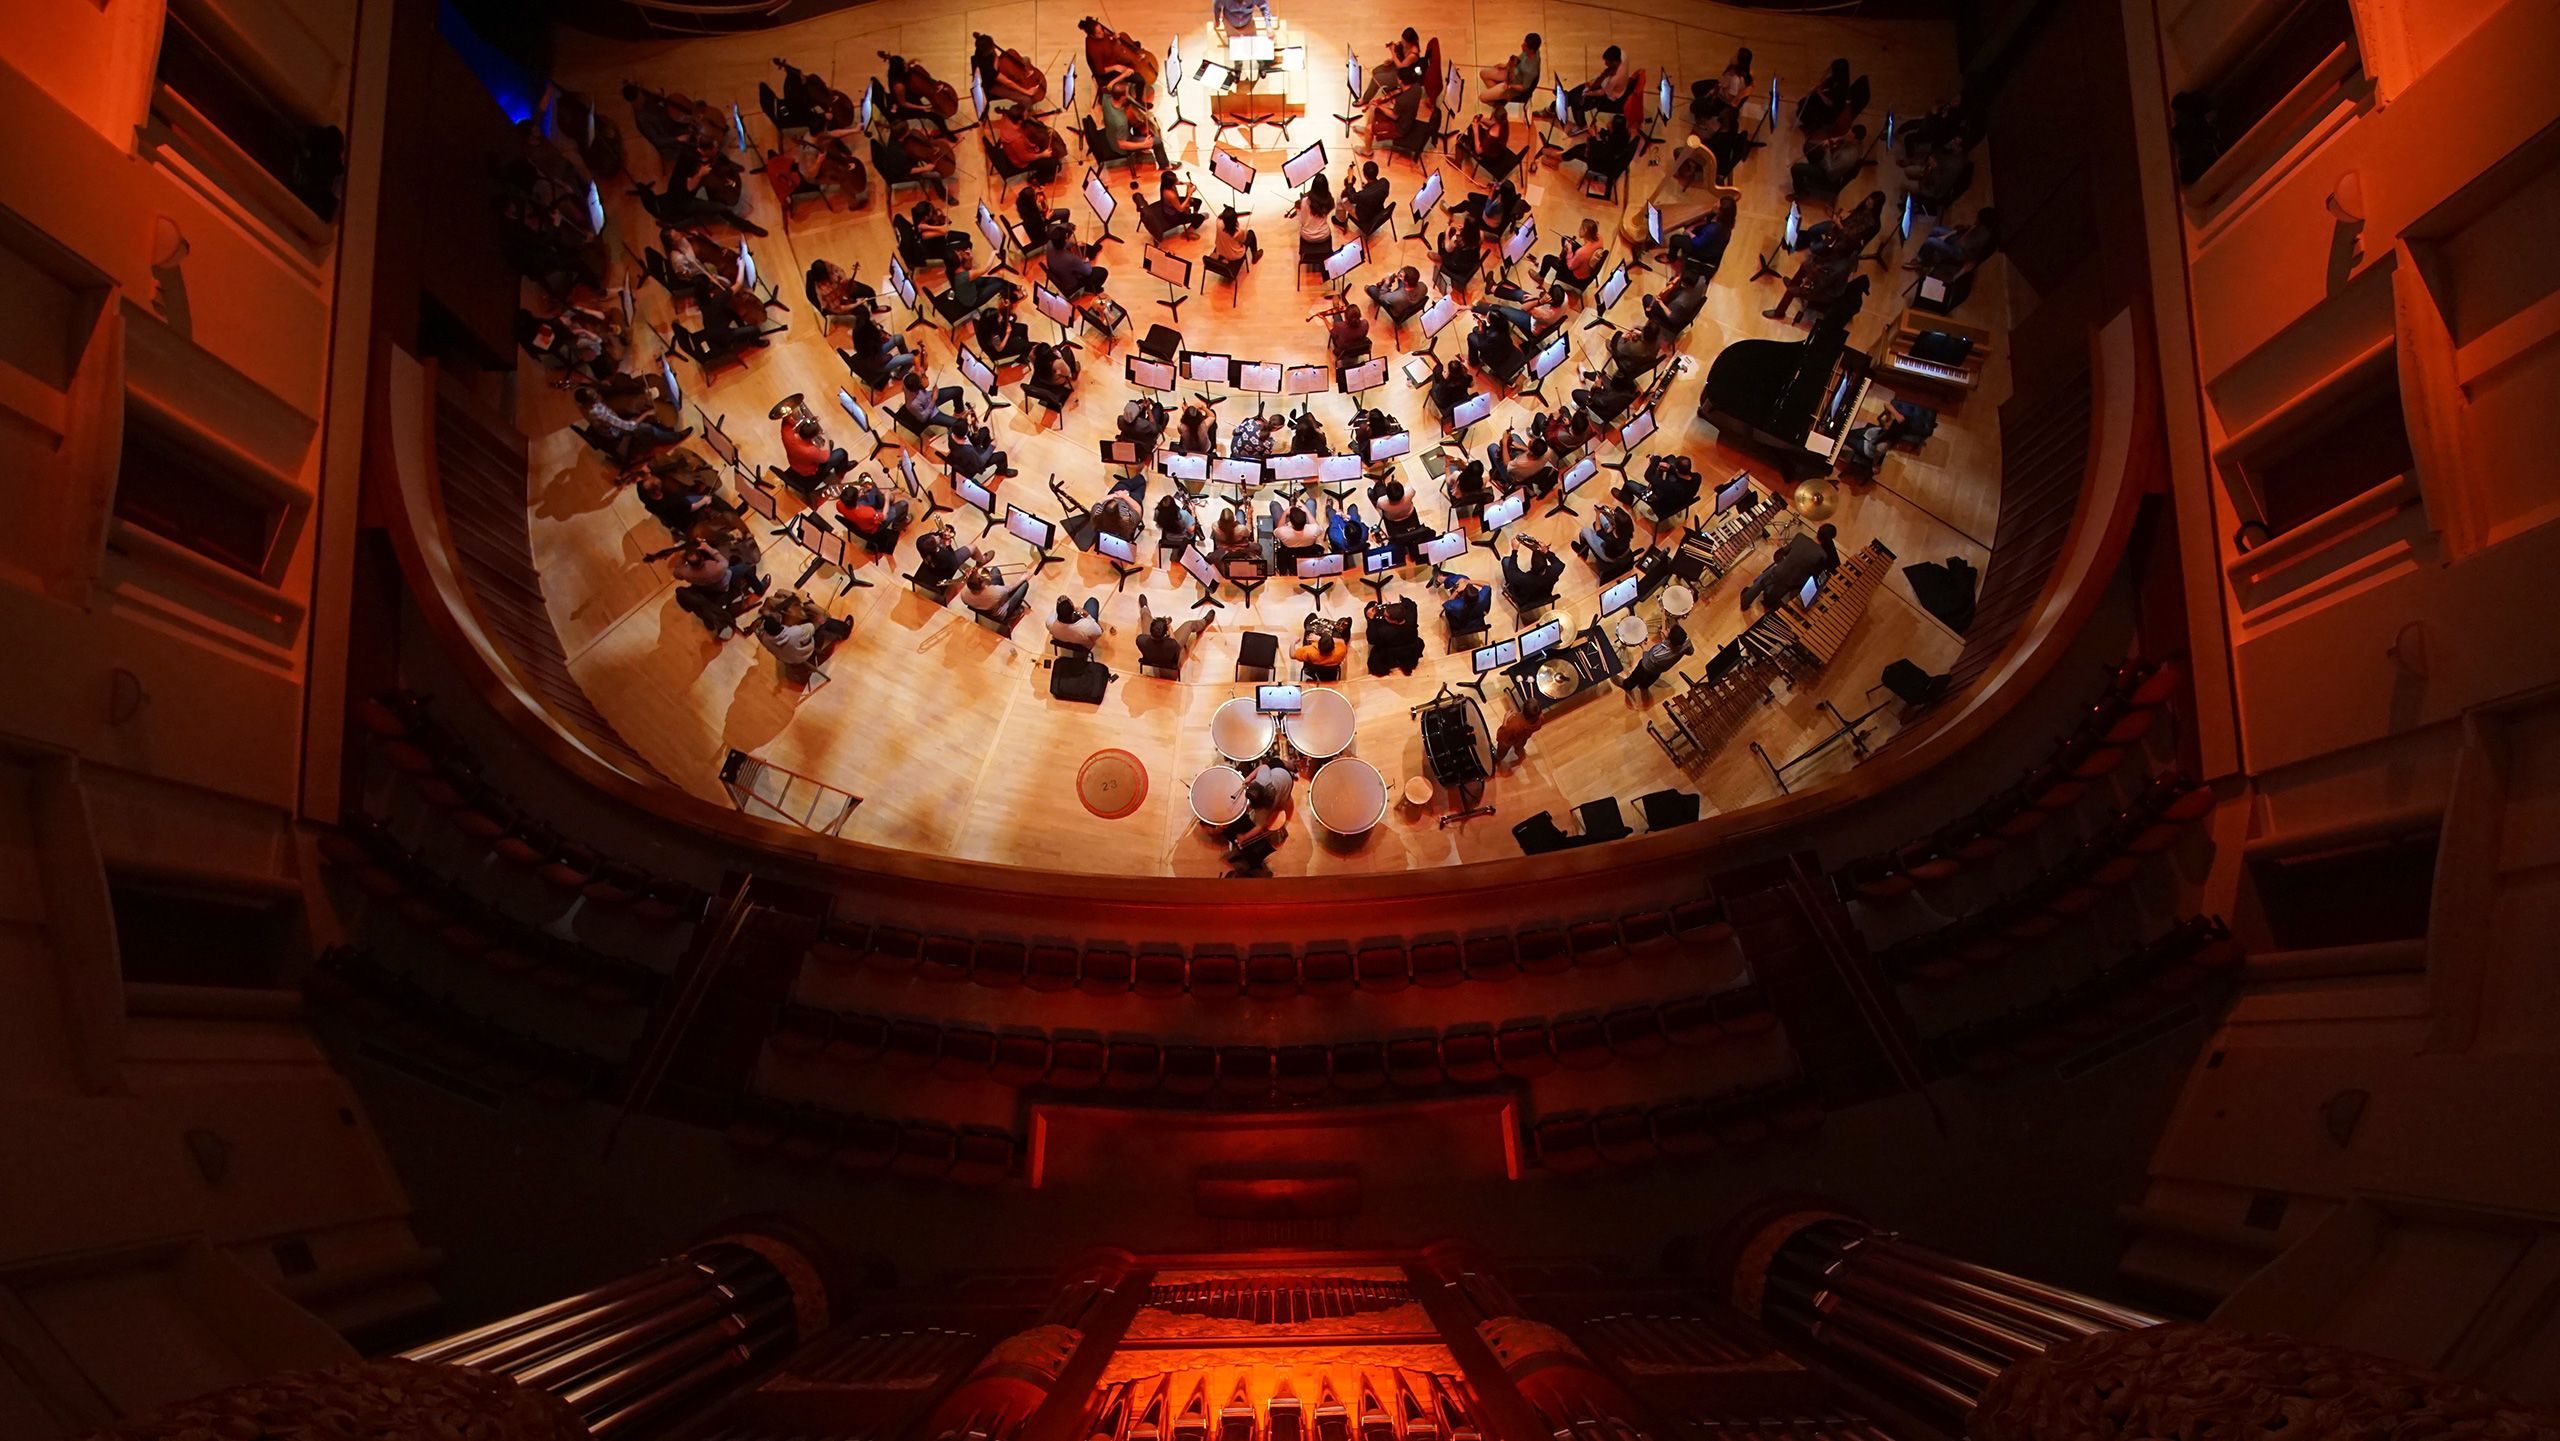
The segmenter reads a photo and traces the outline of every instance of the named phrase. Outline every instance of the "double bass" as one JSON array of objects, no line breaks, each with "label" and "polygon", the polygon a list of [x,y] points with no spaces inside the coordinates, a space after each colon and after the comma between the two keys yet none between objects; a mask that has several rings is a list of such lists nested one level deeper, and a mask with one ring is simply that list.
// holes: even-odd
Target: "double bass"
[{"label": "double bass", "polygon": [[1137,75],[1142,85],[1151,89],[1160,78],[1162,59],[1144,44],[1092,17],[1086,17],[1087,34],[1086,47],[1089,64],[1097,81],[1105,79],[1114,68]]},{"label": "double bass", "polygon": [[973,66],[985,85],[990,101],[1012,100],[1025,105],[1037,105],[1048,96],[1048,82],[1042,69],[1011,47],[998,47],[990,35],[976,34],[974,38]]},{"label": "double bass", "polygon": [[947,120],[957,114],[959,107],[958,93],[951,85],[934,78],[924,65],[886,52],[876,52],[888,64],[890,89],[896,104]]}]

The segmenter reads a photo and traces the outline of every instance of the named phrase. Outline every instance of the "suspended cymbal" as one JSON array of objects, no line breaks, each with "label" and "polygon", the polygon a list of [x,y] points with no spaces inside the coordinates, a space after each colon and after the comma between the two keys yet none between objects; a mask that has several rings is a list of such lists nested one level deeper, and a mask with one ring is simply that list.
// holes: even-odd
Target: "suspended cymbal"
[{"label": "suspended cymbal", "polygon": [[1791,511],[1802,519],[1818,522],[1829,519],[1837,512],[1838,490],[1833,481],[1816,476],[1801,482],[1794,488],[1789,503]]},{"label": "suspended cymbal", "polygon": [[1579,676],[1570,664],[1560,659],[1551,659],[1541,665],[1536,674],[1536,687],[1547,699],[1561,699],[1573,693],[1579,685]]}]

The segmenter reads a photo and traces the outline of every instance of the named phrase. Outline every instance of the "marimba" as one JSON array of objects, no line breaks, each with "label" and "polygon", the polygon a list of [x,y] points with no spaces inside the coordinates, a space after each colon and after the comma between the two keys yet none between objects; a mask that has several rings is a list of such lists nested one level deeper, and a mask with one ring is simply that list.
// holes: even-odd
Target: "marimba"
[{"label": "marimba", "polygon": [[1838,570],[1807,605],[1792,599],[1755,623],[1745,634],[1755,650],[1778,662],[1790,672],[1826,666],[1840,651],[1897,557],[1881,540],[1871,540],[1866,547],[1843,560]]}]

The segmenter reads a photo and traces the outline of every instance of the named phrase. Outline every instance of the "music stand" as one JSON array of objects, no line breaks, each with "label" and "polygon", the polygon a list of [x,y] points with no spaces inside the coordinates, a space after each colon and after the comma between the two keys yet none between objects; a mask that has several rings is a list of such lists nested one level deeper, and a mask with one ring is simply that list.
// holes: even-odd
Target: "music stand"
[{"label": "music stand", "polygon": [[1177,564],[1183,572],[1201,586],[1201,595],[1191,604],[1190,609],[1222,609],[1223,605],[1215,596],[1218,574],[1213,564],[1196,546],[1186,545],[1177,558]]},{"label": "music stand", "polygon": [[[1021,506],[1008,504],[1004,514],[1003,524],[1008,533],[1032,546],[1038,557],[1034,564],[1034,575],[1060,559],[1051,548],[1057,533],[1056,524],[1025,510]],[[1056,481],[1053,473],[1050,484],[1055,487]]]},{"label": "music stand", "polygon": [[1119,243],[1119,238],[1109,229],[1119,203],[1093,167],[1089,166],[1081,190],[1082,195],[1102,229],[1101,243]]},{"label": "music stand", "polygon": [[1190,297],[1184,293],[1190,287],[1192,275],[1192,260],[1175,255],[1151,244],[1144,252],[1143,270],[1168,285],[1167,297],[1156,302],[1170,311],[1173,319],[1178,321],[1180,306]]},{"label": "music stand", "polygon": [[1753,281],[1779,275],[1777,259],[1781,254],[1793,252],[1796,248],[1801,219],[1801,202],[1791,199],[1777,244],[1761,256],[1756,269],[1749,279]]},{"label": "music stand", "polygon": [[1585,331],[1610,326],[1605,315],[1617,299],[1621,298],[1630,283],[1630,262],[1621,262],[1600,284],[1594,299],[1593,318],[1582,327]]},{"label": "music stand", "polygon": [[1580,512],[1570,505],[1568,497],[1573,491],[1589,481],[1601,466],[1595,458],[1587,454],[1559,476],[1552,506],[1546,515],[1550,517],[1561,514],[1579,516]]},{"label": "music stand", "polygon": [[1239,199],[1249,199],[1251,190],[1257,178],[1256,170],[1229,151],[1213,147],[1208,164],[1212,175],[1231,190]]},{"label": "music stand", "polygon": [[1116,575],[1115,594],[1124,591],[1127,579],[1144,574],[1146,567],[1134,564],[1134,551],[1129,540],[1097,530],[1094,535],[1095,551],[1104,557]]},{"label": "music stand", "polygon": [[1605,467],[1618,473],[1623,481],[1637,448],[1656,431],[1658,424],[1655,408],[1649,406],[1638,411],[1620,426],[1618,437],[1622,452],[1617,461],[1605,463]]},{"label": "music stand", "polygon": [[1166,97],[1173,102],[1176,118],[1166,129],[1187,128],[1196,129],[1196,125],[1182,114],[1179,96],[1179,90],[1182,76],[1180,43],[1177,35],[1168,45],[1163,72],[1166,78]]},{"label": "music stand", "polygon": [[1341,575],[1345,567],[1345,557],[1337,553],[1318,557],[1302,557],[1293,564],[1292,575],[1301,581],[1301,593],[1310,596],[1314,610],[1322,612],[1323,598],[1334,588],[1336,581],[1329,578]]},{"label": "music stand", "polygon": [[1032,283],[1032,296],[1036,310],[1060,328],[1059,345],[1075,348],[1071,338],[1072,326],[1077,314],[1072,302],[1040,280]]},{"label": "music stand", "polygon": [[1398,579],[1395,573],[1398,551],[1394,543],[1369,547],[1362,554],[1362,574],[1354,578],[1356,583],[1371,590],[1375,600],[1383,600],[1384,591]]},{"label": "music stand", "polygon": [[865,462],[876,460],[883,450],[891,448],[885,438],[879,435],[863,407],[844,387],[840,386],[836,389],[840,406],[854,423],[872,442],[872,449]]}]

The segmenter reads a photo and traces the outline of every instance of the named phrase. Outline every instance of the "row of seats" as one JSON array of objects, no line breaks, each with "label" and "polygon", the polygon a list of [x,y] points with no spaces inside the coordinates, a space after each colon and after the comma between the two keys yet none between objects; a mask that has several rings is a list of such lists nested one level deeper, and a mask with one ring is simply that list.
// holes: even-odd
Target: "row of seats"
[{"label": "row of seats", "polygon": [[1527,1126],[1530,1145],[1542,1168],[1559,1174],[1587,1171],[1603,1165],[1636,1165],[1666,1157],[1696,1157],[1720,1150],[1749,1151],[1776,1140],[1801,1136],[1820,1128],[1825,1112],[1805,1081],[1794,1079],[1712,1097],[1682,1098],[1646,1106],[1624,1106],[1594,1111],[1572,1110],[1542,1115]]},{"label": "row of seats", "polygon": [[358,722],[381,746],[391,767],[412,777],[420,795],[463,834],[564,892],[574,892],[600,908],[627,908],[635,919],[652,925],[693,924],[705,914],[710,897],[691,883],[651,873],[634,863],[604,856],[593,848],[563,836],[528,813],[485,776],[475,754],[462,739],[433,718],[426,697],[397,690],[364,701],[357,708]]},{"label": "row of seats", "polygon": [[1529,1019],[1333,1044],[1215,1046],[1031,1029],[992,1030],[988,1027],[790,1006],[783,1007],[771,1039],[776,1052],[960,1079],[988,1078],[1007,1086],[1191,1096],[1350,1093],[1539,1077],[1561,1068],[1594,1069],[1615,1061],[1769,1032],[1777,1023],[1756,985],[1547,1019]]},{"label": "row of seats", "polygon": [[2104,690],[2046,757],[2011,785],[1932,834],[1837,867],[1834,879],[1844,897],[1877,901],[1907,893],[1917,884],[1945,879],[2001,853],[2013,841],[2037,831],[2057,813],[2078,802],[2091,782],[2115,771],[2134,744],[2146,736],[2183,677],[2176,663],[2135,660],[2111,670]]},{"label": "row of seats", "polygon": [[425,988],[412,978],[385,966],[367,952],[338,946],[323,953],[305,982],[305,992],[315,1003],[342,1007],[365,1015],[367,1037],[406,1050],[478,1085],[554,1102],[606,1096],[620,1062],[536,1037]]},{"label": "row of seats", "polygon": [[358,815],[342,830],[320,832],[316,846],[325,864],[346,874],[359,889],[387,903],[390,914],[450,948],[501,971],[524,974],[545,989],[575,994],[588,1003],[605,1008],[645,1006],[655,998],[665,978],[642,964],[586,946],[498,912],[430,867],[407,848],[376,818]]},{"label": "row of seats", "polygon": [[1024,1148],[1016,1135],[996,1128],[952,1125],[920,1118],[891,1118],[838,1111],[750,1096],[742,1100],[722,1131],[731,1148],[749,1157],[768,1157],[809,1167],[828,1166],[856,1174],[894,1174],[925,1179],[945,1178],[973,1185],[996,1184],[1012,1174]]},{"label": "row of seats", "polygon": [[1502,980],[1518,974],[1544,975],[1712,946],[1731,936],[1720,901],[1702,898],[1667,909],[1649,909],[1562,926],[1540,924],[1509,932],[1409,944],[1393,940],[1352,948],[1314,944],[1301,951],[1277,946],[1242,952],[1226,947],[1152,943],[1027,944],[1019,940],[924,933],[900,927],[834,921],[812,946],[807,959],[819,969],[861,969],[992,988],[1109,995],[1283,998],[1454,986],[1469,980]]},{"label": "row of seats", "polygon": [[2095,833],[2017,889],[1976,910],[1895,943],[1878,954],[1878,962],[1894,980],[1951,981],[1971,967],[1997,963],[2020,944],[2039,938],[2134,877],[2146,857],[2163,850],[2213,809],[2210,789],[2178,775],[2159,776]]},{"label": "row of seats", "polygon": [[2109,964],[2084,981],[2019,1010],[1963,1025],[1922,1043],[1922,1055],[1935,1074],[1998,1075],[2025,1065],[2049,1062],[2137,1024],[2171,1004],[2213,974],[2239,965],[2242,951],[2219,916],[2182,920],[2166,935]]}]

